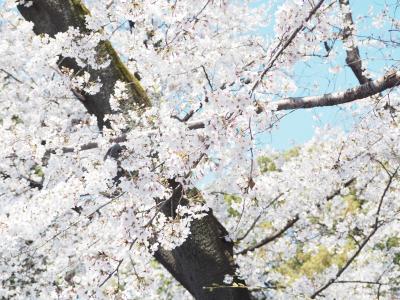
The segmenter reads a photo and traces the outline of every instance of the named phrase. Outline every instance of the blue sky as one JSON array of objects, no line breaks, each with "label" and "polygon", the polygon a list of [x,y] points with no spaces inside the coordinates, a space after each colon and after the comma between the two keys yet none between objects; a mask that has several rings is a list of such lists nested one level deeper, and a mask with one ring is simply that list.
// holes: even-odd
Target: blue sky
[{"label": "blue sky", "polygon": [[[341,128],[345,130],[349,130],[354,122],[349,114],[344,112],[340,107],[328,107],[303,110],[298,110],[283,118],[279,124],[279,128],[270,133],[259,138],[259,142],[280,150],[291,148],[295,145],[300,145],[308,140],[312,137],[316,127],[320,127],[328,125]],[[351,71],[346,65],[345,60],[345,51],[341,50],[334,64],[324,64],[318,59],[312,59],[305,63],[299,63],[296,65],[295,72],[301,80],[298,83],[299,87],[303,86],[307,87],[317,80],[320,86],[319,92],[310,94],[306,89],[299,88],[294,96],[304,96],[328,93],[345,89],[359,84]],[[393,5],[397,0],[386,1],[380,0],[350,0],[351,7],[353,14],[353,18],[357,26],[358,34],[365,36],[373,35],[383,37],[382,32],[385,30],[387,35],[389,29],[387,24],[380,29],[376,29],[370,24],[374,21],[370,18],[366,18],[358,19],[367,14],[370,8],[377,14],[382,10],[385,4]],[[361,58],[368,60],[368,70],[377,74],[383,75],[383,67],[392,65],[390,61],[386,61],[382,59],[386,53],[372,48],[360,47]],[[344,71],[338,74],[329,74],[328,68],[335,65],[343,67]],[[341,49],[341,44],[337,42],[337,49]],[[396,12],[388,10],[392,16]],[[400,43],[400,35],[396,38]],[[267,29],[266,34],[270,33]],[[400,51],[397,54],[399,57]],[[400,13],[396,16],[399,17]]]},{"label": "blue sky", "polygon": [[[353,121],[350,116],[338,107],[330,107],[328,108],[318,108],[306,110],[299,110],[291,113],[279,122],[279,127],[270,133],[259,136],[258,141],[261,145],[270,146],[275,149],[282,150],[304,143],[312,137],[316,127],[320,127],[328,125],[340,127],[345,130],[351,128]],[[323,63],[318,59],[312,59],[305,63],[298,63],[295,68],[295,72],[297,76],[299,89],[293,96],[306,96],[327,93],[342,90],[358,84],[353,74],[345,64],[345,54],[342,49],[333,64],[342,66],[345,71],[338,74],[330,74],[327,69],[333,65]],[[367,15],[368,10],[371,9],[377,14],[381,11],[385,4],[393,5],[397,0],[350,0],[354,20],[357,25],[358,34],[366,36],[373,34],[381,36],[382,31],[389,29],[386,25],[380,30],[374,29],[371,25],[373,20],[366,18],[357,21],[358,17]],[[382,60],[384,53],[372,49],[360,48],[362,58],[368,60],[368,69],[378,74],[382,74],[382,69],[388,61]],[[311,93],[307,89],[301,87],[308,87],[315,82],[317,82],[320,86],[319,90]],[[273,31],[271,27],[265,29],[265,34],[270,36]],[[284,0],[278,0],[277,5],[284,3]],[[341,46],[340,43],[337,43],[338,50]],[[0,5],[5,1],[0,0]],[[400,36],[396,38],[400,41]],[[260,4],[265,1],[259,1]],[[393,15],[394,12],[389,12]]]}]

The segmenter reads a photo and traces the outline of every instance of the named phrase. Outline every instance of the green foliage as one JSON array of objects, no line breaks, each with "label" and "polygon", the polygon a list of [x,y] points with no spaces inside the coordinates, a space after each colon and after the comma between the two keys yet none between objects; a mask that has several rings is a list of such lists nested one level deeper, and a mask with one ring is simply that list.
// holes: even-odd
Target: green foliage
[{"label": "green foliage", "polygon": [[345,264],[348,258],[348,254],[356,247],[354,243],[350,239],[340,251],[330,252],[326,247],[322,245],[314,252],[304,252],[302,246],[299,246],[294,257],[280,265],[277,269],[278,272],[288,277],[289,281],[293,281],[303,276],[310,278],[322,272],[333,265],[336,265],[340,268]]},{"label": "green foliage", "polygon": [[343,200],[346,202],[347,206],[347,207],[344,213],[345,217],[348,214],[354,214],[358,212],[361,208],[363,203],[364,203],[364,200],[357,198],[355,189],[351,189],[349,193],[343,197]]},{"label": "green foliage", "polygon": [[300,155],[300,149],[299,147],[296,147],[292,148],[288,150],[283,153],[283,156],[286,161],[290,160],[292,158],[296,157]]},{"label": "green foliage", "polygon": [[386,242],[380,242],[374,245],[374,248],[380,250],[389,250],[393,248],[399,248],[400,246],[400,237],[394,236],[387,238]]},{"label": "green foliage", "polygon": [[389,238],[388,239],[386,242],[386,248],[388,249],[400,247],[400,237],[394,236]]},{"label": "green foliage", "polygon": [[395,253],[395,255],[393,259],[393,263],[399,266],[400,266],[400,252],[396,252],[398,253]]},{"label": "green foliage", "polygon": [[[257,160],[258,166],[259,164],[260,172],[263,174],[267,172],[270,172],[279,171],[276,165],[275,160],[280,156],[274,156],[270,157],[266,156],[259,156]],[[299,147],[295,147],[293,148],[288,150],[282,153],[281,156],[286,161],[290,160],[291,159],[300,155],[300,149]]]},{"label": "green foliage", "polygon": [[229,216],[233,217],[237,217],[240,215],[238,211],[232,207],[232,204],[235,203],[239,203],[243,200],[239,197],[234,195],[227,194],[224,194],[224,201],[228,206],[228,212]]},{"label": "green foliage", "polygon": [[36,165],[34,168],[34,174],[40,177],[44,177],[44,173],[42,167],[40,165]]},{"label": "green foliage", "polygon": [[[159,295],[166,296],[173,297],[173,295],[171,295],[170,288],[173,283],[172,279],[170,278],[165,277],[163,274],[160,274],[160,278],[162,282],[162,284],[158,287],[157,292]],[[168,299],[167,297],[166,299]]]},{"label": "green foliage", "polygon": [[258,166],[259,164],[260,172],[263,174],[267,172],[270,172],[277,171],[276,165],[272,159],[266,156],[260,156],[257,160]]}]

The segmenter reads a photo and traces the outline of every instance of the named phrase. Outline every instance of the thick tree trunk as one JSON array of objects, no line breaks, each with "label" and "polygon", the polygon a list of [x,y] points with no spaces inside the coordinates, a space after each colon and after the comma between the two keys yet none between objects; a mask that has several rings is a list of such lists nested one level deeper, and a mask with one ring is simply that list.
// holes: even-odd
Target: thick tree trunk
[{"label": "thick tree trunk", "polygon": [[[225,241],[224,237],[227,233],[225,229],[213,215],[210,211],[205,218],[194,221],[191,226],[191,235],[183,245],[171,251],[159,250],[154,257],[197,299],[250,300],[249,290],[241,288],[218,288],[208,289],[207,287],[223,286],[223,279],[225,274],[234,275],[236,267],[233,257],[233,245]],[[85,69],[93,79],[100,78],[103,85],[99,93],[95,95],[82,95],[84,99],[80,99],[87,111],[97,117],[100,129],[105,125],[103,119],[105,114],[112,113],[109,102],[110,96],[113,92],[115,82],[119,80],[129,83],[130,103],[126,109],[134,107],[138,109],[145,106],[149,106],[150,102],[145,92],[136,79],[126,68],[109,42],[99,43],[97,50],[99,58],[103,58],[108,55],[111,59],[111,64],[104,69],[96,70],[89,68]],[[34,23],[34,33],[39,34],[46,33],[53,37],[56,33],[66,31],[70,26],[79,28],[83,32],[89,33],[85,26],[85,15],[90,13],[79,0],[35,0],[31,7],[18,6],[19,11],[25,19]],[[171,214],[171,205],[175,207],[183,192],[175,182],[171,180],[171,186],[174,190],[174,194],[166,204],[163,210],[166,215]],[[72,58],[61,58],[60,66],[68,67],[77,73],[80,69]]]},{"label": "thick tree trunk", "polygon": [[[225,274],[229,274],[233,275],[236,268],[233,257],[233,243],[228,242],[224,239],[228,233],[224,227],[217,221],[210,210],[206,216],[199,220],[194,220],[191,225],[191,234],[187,240],[179,247],[171,251],[166,251],[161,249],[155,253],[156,259],[197,299],[233,299],[238,300],[251,298],[250,297],[247,289],[239,288],[215,288],[215,285],[220,286],[224,286],[223,281]],[[175,210],[178,204],[184,205],[189,201],[184,197],[181,185],[170,179],[169,183],[174,192],[169,201],[164,204],[161,211],[168,216]],[[234,282],[244,284],[244,282],[236,278]]]},{"label": "thick tree trunk", "polygon": [[[73,59],[67,57],[59,59],[59,66],[68,68],[73,70],[75,74],[79,74],[83,71],[88,71],[92,80],[100,79],[103,85],[99,93],[95,95],[83,94],[79,96],[79,99],[89,112],[97,117],[100,130],[104,124],[104,115],[112,113],[109,101],[110,96],[113,92],[114,87],[117,80],[123,81],[129,83],[127,86],[131,101],[127,103],[125,109],[133,108],[132,105],[138,108],[146,106],[150,106],[150,102],[145,92],[138,81],[127,69],[111,45],[109,41],[102,41],[97,47],[97,60],[102,61],[106,59],[111,59],[111,63],[106,67],[98,70],[88,67],[82,70]],[[90,33],[85,26],[85,15],[90,14],[85,6],[78,0],[35,0],[32,6],[28,7],[22,6],[18,6],[19,11],[25,19],[34,23],[33,31],[37,34],[45,33],[53,37],[58,33],[67,31],[69,27],[79,28],[84,33]]]}]

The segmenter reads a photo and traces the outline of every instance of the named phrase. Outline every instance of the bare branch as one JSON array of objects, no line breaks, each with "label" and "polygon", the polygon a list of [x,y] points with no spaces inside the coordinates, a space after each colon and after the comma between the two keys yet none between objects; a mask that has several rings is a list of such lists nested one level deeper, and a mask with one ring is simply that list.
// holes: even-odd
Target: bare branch
[{"label": "bare branch", "polygon": [[9,72],[1,68],[0,67],[0,71],[1,71],[7,75],[7,76],[12,78],[19,83],[23,83],[23,81],[22,81]]},{"label": "bare branch", "polygon": [[255,245],[242,250],[236,253],[237,254],[245,255],[247,252],[254,251],[254,250],[263,246],[273,241],[278,238],[294,225],[299,219],[299,216],[296,216],[296,217],[288,221],[286,225],[280,230],[271,236],[267,237]]},{"label": "bare branch", "polygon": [[346,64],[350,67],[360,83],[363,84],[371,80],[371,79],[364,75],[365,69],[362,65],[362,61],[360,57],[359,49],[356,44],[354,40],[354,28],[355,26],[353,20],[352,15],[349,4],[349,0],[339,0],[340,6],[343,16],[343,23],[344,25],[342,39],[347,48],[346,51]]},{"label": "bare branch", "polygon": [[172,115],[171,118],[173,118],[181,122],[186,122],[193,116],[195,111],[193,110],[191,110],[182,118],[177,115]]},{"label": "bare branch", "polygon": [[211,81],[207,72],[204,66],[205,65],[201,65],[203,71],[207,80],[209,86],[212,92],[213,90],[214,92],[214,89],[212,85]]},{"label": "bare branch", "polygon": [[107,277],[103,280],[99,286],[100,287],[102,287],[110,278],[114,276],[114,274],[118,273],[119,271],[119,269],[123,261],[123,259],[120,259],[118,262],[117,266],[116,267],[113,271],[109,273]]},{"label": "bare branch", "polygon": [[329,106],[332,106],[347,103],[357,100],[363,99],[380,93],[388,89],[398,86],[400,83],[400,73],[393,70],[386,73],[383,77],[343,91],[319,96],[299,97],[293,97],[276,101],[278,111],[283,110]]},{"label": "bare branch", "polygon": [[191,119],[195,113],[196,113],[202,109],[203,105],[201,102],[199,106],[196,110],[192,109],[188,112],[187,113],[183,118],[179,117],[179,115],[171,115],[171,118],[173,118],[181,122],[185,123]]},{"label": "bare branch", "polygon": [[201,129],[205,128],[205,123],[202,121],[196,121],[198,122],[193,122],[188,124],[188,128],[191,130]]}]

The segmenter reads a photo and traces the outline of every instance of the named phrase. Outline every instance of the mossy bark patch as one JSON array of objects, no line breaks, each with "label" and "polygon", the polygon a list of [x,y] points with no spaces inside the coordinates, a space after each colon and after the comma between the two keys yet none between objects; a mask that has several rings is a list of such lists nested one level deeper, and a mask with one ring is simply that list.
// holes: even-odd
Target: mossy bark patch
[{"label": "mossy bark patch", "polygon": [[108,57],[111,61],[111,66],[115,69],[117,78],[122,81],[127,83],[127,87],[131,97],[133,98],[135,103],[141,108],[151,106],[150,101],[145,91],[138,80],[136,79],[121,60],[119,56],[109,41],[102,41],[99,45],[99,55]]},{"label": "mossy bark patch", "polygon": [[[105,125],[104,120],[105,115],[116,113],[111,110],[109,100],[114,91],[114,86],[117,81],[126,82],[129,95],[129,99],[122,104],[122,111],[125,112],[132,109],[141,111],[142,109],[151,105],[150,101],[139,81],[132,75],[123,63],[115,50],[109,41],[101,41],[97,47],[96,52],[97,60],[102,60],[111,59],[111,63],[107,67],[100,69],[95,69],[88,66],[83,69],[77,65],[75,59],[66,57],[60,59],[60,67],[65,67],[71,69],[76,73],[84,71],[89,72],[91,80],[100,80],[102,84],[101,91],[94,95],[86,94],[82,92],[83,99],[80,99],[82,103],[89,113],[97,117],[100,129]],[[21,5],[17,7],[25,19],[34,23],[34,32],[37,34],[47,34],[53,37],[59,32],[66,32],[70,26],[79,28],[82,33],[86,34],[90,33],[85,24],[85,17],[91,13],[80,0],[35,0],[32,6],[28,7]]]}]

